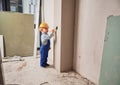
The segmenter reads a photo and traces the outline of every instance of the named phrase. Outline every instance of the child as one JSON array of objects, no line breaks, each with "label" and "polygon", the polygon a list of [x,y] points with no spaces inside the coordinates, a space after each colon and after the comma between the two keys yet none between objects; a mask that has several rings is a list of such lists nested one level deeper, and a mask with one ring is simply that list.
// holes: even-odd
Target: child
[{"label": "child", "polygon": [[50,48],[50,40],[52,37],[54,33],[54,31],[52,28],[51,33],[52,34],[48,35],[48,28],[49,28],[47,23],[43,22],[40,24],[40,30],[42,33],[41,38],[41,42],[42,44],[40,48],[40,66],[45,67],[50,65],[48,63],[47,65],[48,52]]}]

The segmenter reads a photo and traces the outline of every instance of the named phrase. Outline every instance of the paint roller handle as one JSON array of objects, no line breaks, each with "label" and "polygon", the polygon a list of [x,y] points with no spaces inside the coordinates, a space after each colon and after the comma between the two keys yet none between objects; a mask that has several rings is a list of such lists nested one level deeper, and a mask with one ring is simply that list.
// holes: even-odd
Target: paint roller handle
[{"label": "paint roller handle", "polygon": [[58,29],[58,26],[57,26],[53,29],[54,33],[53,31],[54,34]]}]

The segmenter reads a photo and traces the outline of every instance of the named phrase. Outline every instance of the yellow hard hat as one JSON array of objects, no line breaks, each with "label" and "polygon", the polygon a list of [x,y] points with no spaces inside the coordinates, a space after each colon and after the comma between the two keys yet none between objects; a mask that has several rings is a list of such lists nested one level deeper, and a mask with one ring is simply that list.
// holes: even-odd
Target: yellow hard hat
[{"label": "yellow hard hat", "polygon": [[39,27],[42,28],[49,28],[47,23],[43,22],[42,22]]}]

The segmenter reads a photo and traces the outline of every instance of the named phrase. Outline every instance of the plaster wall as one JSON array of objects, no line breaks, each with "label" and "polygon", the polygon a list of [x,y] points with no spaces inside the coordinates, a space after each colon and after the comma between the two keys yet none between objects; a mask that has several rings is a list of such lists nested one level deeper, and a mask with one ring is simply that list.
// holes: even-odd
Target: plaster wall
[{"label": "plaster wall", "polygon": [[56,40],[54,48],[55,47],[54,55],[55,57],[55,68],[59,71],[68,71],[72,69],[73,69],[73,49],[74,51],[73,46],[74,48],[73,44],[74,46],[73,42],[74,43],[73,37],[74,39],[73,35],[74,37],[74,16],[75,18],[74,14],[75,2],[74,0],[55,0],[54,3],[54,25],[59,27],[58,28],[58,29],[56,33]]},{"label": "plaster wall", "polygon": [[33,15],[23,14],[19,13],[5,12],[0,12],[0,35],[3,35],[4,39],[5,51],[5,56],[16,56],[14,55],[21,56],[31,56],[33,55],[34,41],[34,20]]},{"label": "plaster wall", "polygon": [[68,71],[73,69],[73,54],[74,48],[73,50],[74,44],[73,44],[74,42],[74,22],[75,14],[74,16],[75,12],[75,6],[74,8],[75,4],[75,0],[62,0],[62,18],[61,27],[62,25],[61,30],[61,71]]},{"label": "plaster wall", "polygon": [[[43,21],[47,23],[49,26],[49,30],[55,28],[54,25],[54,0],[42,0],[42,20],[40,21],[44,22]],[[54,60],[53,59],[53,38],[51,38],[50,42],[51,40],[50,44],[51,42],[51,47],[50,45],[51,49],[49,51],[49,57],[48,57],[51,62],[52,60],[51,64],[53,64]]]},{"label": "plaster wall", "polygon": [[111,15],[120,15],[120,1],[118,0],[83,0],[76,0],[76,18],[75,25],[74,46],[75,47],[74,52],[74,70],[75,70],[83,76],[96,83],[97,85],[99,82],[100,71],[101,65],[102,53],[103,51],[104,39],[106,27],[107,21],[107,17],[109,17]]},{"label": "plaster wall", "polygon": [[55,26],[58,26],[58,29],[56,33],[56,37],[54,53],[55,59],[55,67],[58,71],[62,72],[60,71],[68,71],[72,69],[73,67],[73,49],[74,45],[73,47],[74,26],[74,2],[76,1],[72,0],[55,0],[54,3],[54,22]]},{"label": "plaster wall", "polygon": [[54,51],[53,55],[54,53],[54,58],[55,62],[54,60],[55,65],[55,69],[56,67],[57,71],[61,71],[61,14],[62,4],[62,0],[54,0],[54,25],[57,26],[58,26],[58,30],[57,30],[55,38],[56,38],[54,44],[54,48],[53,53]]},{"label": "plaster wall", "polygon": [[49,28],[53,28],[54,26],[54,0],[43,0],[44,5],[42,5],[43,9],[42,13],[43,12],[44,12],[43,15],[44,19],[41,20],[44,21],[48,23],[49,24]]}]

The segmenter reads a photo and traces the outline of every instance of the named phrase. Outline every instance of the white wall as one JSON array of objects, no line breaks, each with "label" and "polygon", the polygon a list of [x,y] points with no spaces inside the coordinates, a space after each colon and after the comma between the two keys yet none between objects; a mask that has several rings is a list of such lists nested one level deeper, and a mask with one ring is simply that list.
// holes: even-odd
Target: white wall
[{"label": "white wall", "polygon": [[49,28],[53,28],[54,26],[54,0],[43,0],[44,4],[44,13],[45,23],[46,21],[49,25]]},{"label": "white wall", "polygon": [[59,72],[61,69],[61,13],[62,1],[60,0],[54,0],[54,25],[59,27],[58,28],[58,29],[56,33],[56,40],[54,44],[54,54],[53,52],[55,59],[54,57],[55,63],[54,61],[55,65],[55,67]]},{"label": "white wall", "polygon": [[73,64],[73,44],[74,28],[74,0],[55,0],[54,15],[55,15],[54,20],[55,26],[58,26],[57,34],[56,39],[57,39],[55,43],[55,68],[59,71],[68,71],[72,69],[73,67],[72,68]]},{"label": "white wall", "polygon": [[[53,28],[52,29],[54,28],[54,0],[42,0],[42,21],[46,21],[44,22],[48,23],[49,27],[49,29]],[[48,57],[50,61],[51,64],[53,64],[53,37],[51,40],[51,50],[49,52],[49,57]],[[43,18],[44,18],[44,19],[43,20]]]},{"label": "white wall", "polygon": [[73,69],[73,54],[74,48],[73,50],[74,45],[73,47],[74,43],[73,45],[74,41],[74,25],[75,21],[74,20],[75,16],[74,13],[75,15],[74,11],[75,13],[75,8],[74,6],[75,0],[62,0],[62,18],[61,27],[62,25],[61,30],[61,71],[68,71]]},{"label": "white wall", "polygon": [[74,47],[75,45],[74,54],[74,69],[83,76],[96,83],[97,85],[99,81],[100,70],[102,55],[103,47],[104,43],[104,39],[106,27],[106,18],[111,15],[120,15],[120,1],[118,0],[76,0],[76,19],[75,30],[75,34],[74,39],[75,37]]}]

